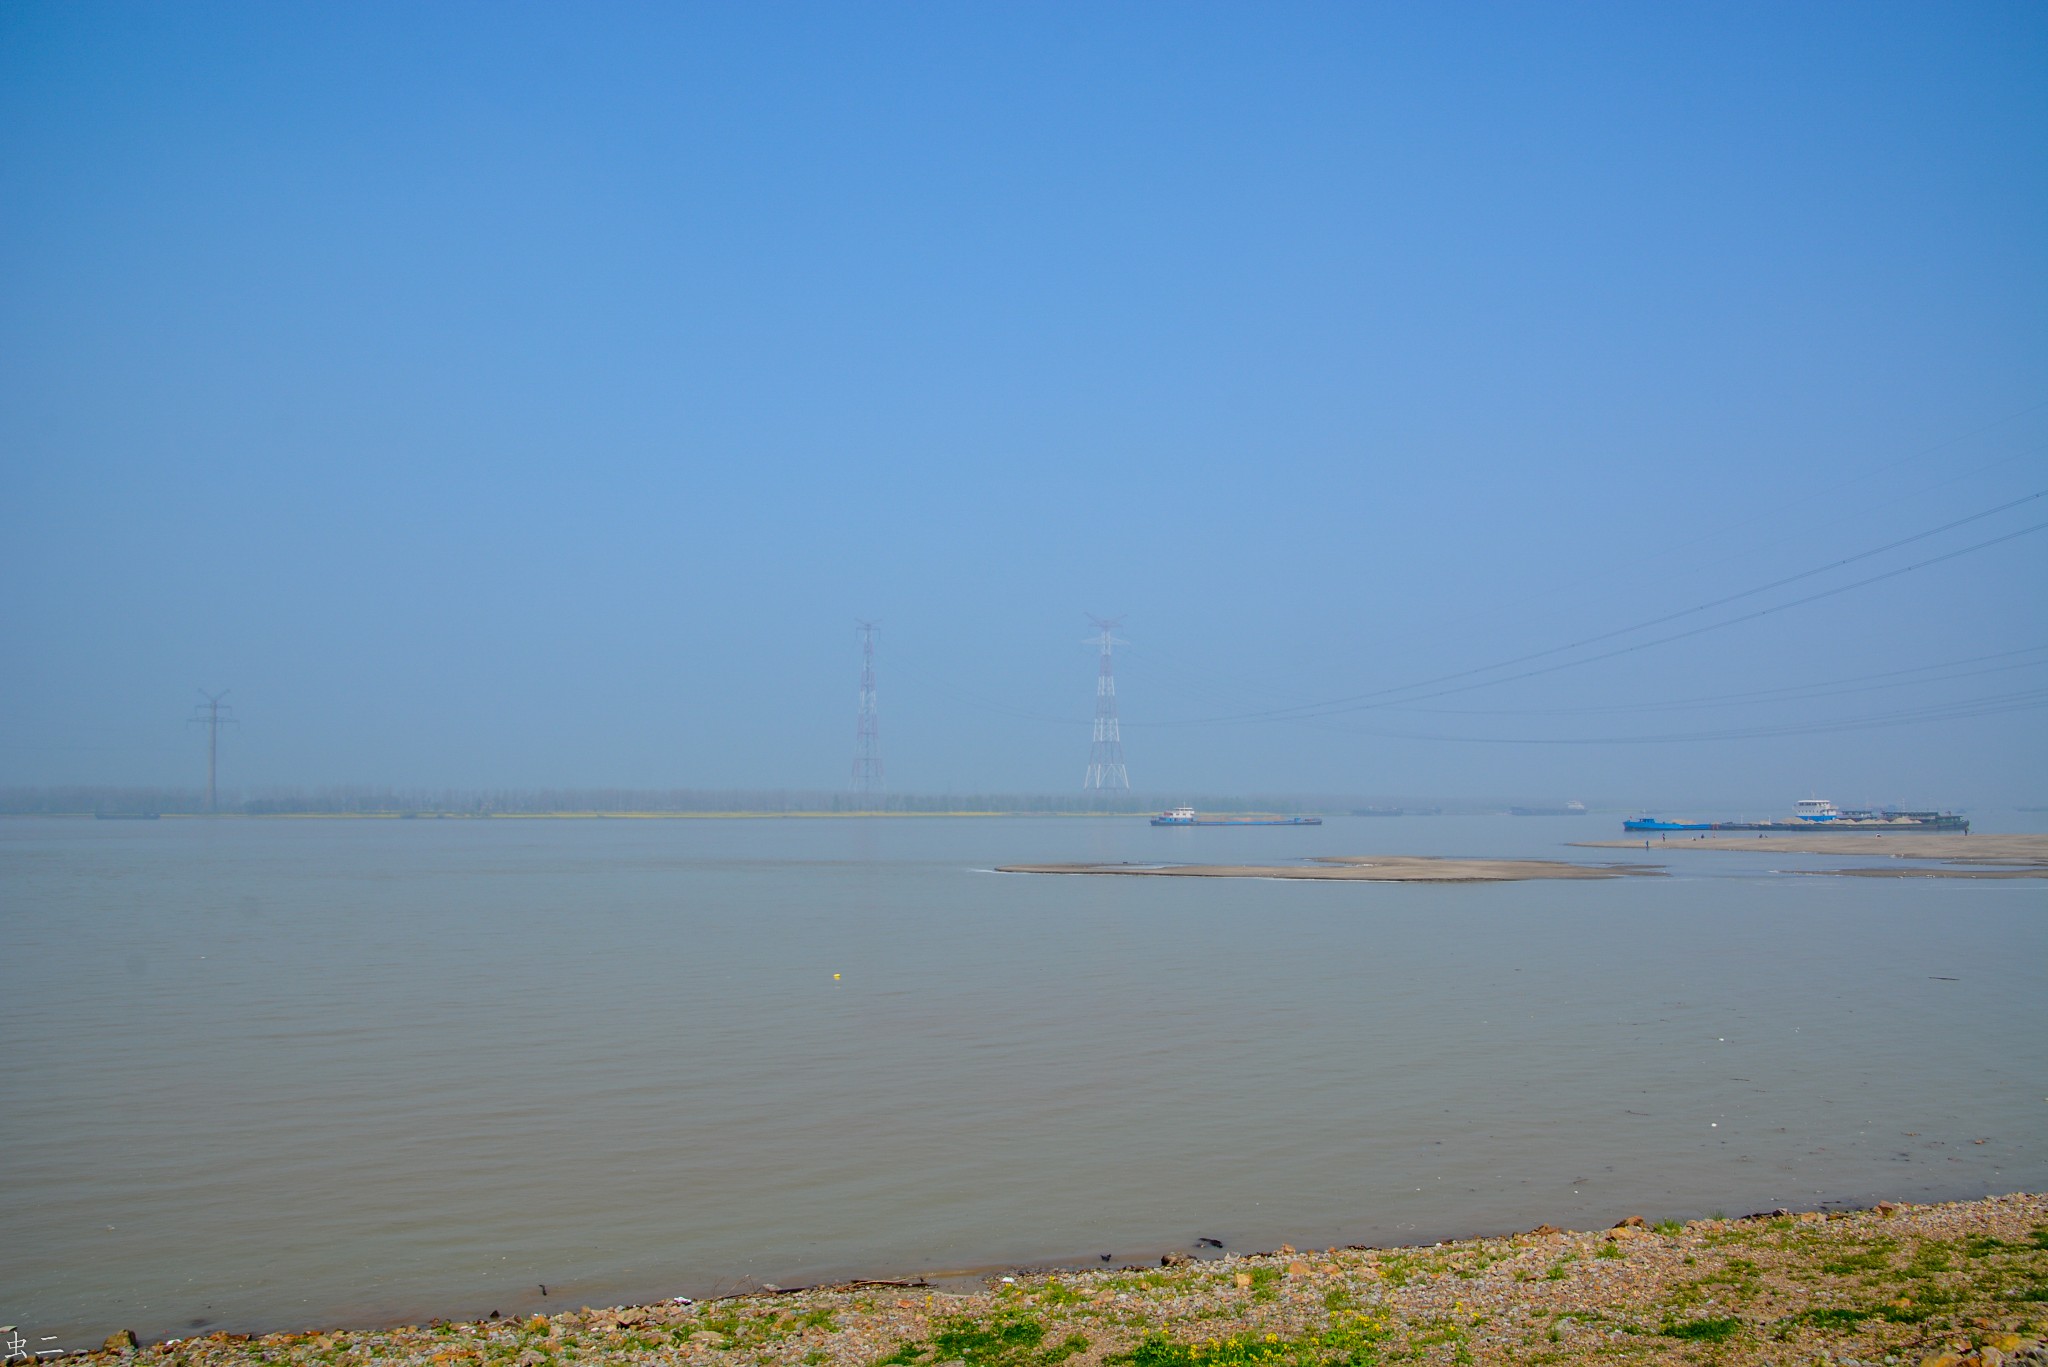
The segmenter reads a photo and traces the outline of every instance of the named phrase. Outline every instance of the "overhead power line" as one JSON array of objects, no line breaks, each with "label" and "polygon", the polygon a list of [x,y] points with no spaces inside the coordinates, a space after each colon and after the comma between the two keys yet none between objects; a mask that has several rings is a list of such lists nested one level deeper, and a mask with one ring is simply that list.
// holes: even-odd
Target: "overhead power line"
[{"label": "overhead power line", "polygon": [[[1591,656],[1489,680],[1485,680],[1403,700],[1412,701],[1455,694],[1575,668],[1730,627],[1835,596],[1980,551],[2048,528],[2047,521],[1970,546],[1860,580],[1731,618]],[[1325,715],[1363,708],[1336,708],[1312,715]]]},{"label": "overhead power line", "polygon": [[1385,710],[1426,715],[1461,716],[1555,716],[1680,711],[1758,703],[1787,702],[1943,682],[2048,666],[2046,658],[1962,671],[1959,666],[2048,652],[2046,645],[1909,668],[1823,680],[1776,688],[1652,702],[1565,707],[1492,709],[1411,708],[1397,702]]},{"label": "overhead power line", "polygon": [[1885,728],[2048,708],[2048,689],[2033,689],[1973,699],[1951,700],[1920,707],[1854,717],[1723,729],[1624,736],[1539,737],[1492,735],[1461,735],[1378,730],[1357,732],[1383,738],[1466,744],[1556,746],[1612,746],[1776,738]]},{"label": "overhead power line", "polygon": [[1312,703],[1172,722],[1160,722],[1155,725],[1193,726],[1245,721],[1297,720],[1447,696],[1582,666],[1751,621],[1940,564],[2048,528],[2048,523],[2041,523],[1866,578],[1694,628],[1577,659],[1430,692],[1417,691],[1501,670],[1644,630],[1827,573],[2048,496],[2047,489],[1768,584],[1552,648],[1403,685]]}]

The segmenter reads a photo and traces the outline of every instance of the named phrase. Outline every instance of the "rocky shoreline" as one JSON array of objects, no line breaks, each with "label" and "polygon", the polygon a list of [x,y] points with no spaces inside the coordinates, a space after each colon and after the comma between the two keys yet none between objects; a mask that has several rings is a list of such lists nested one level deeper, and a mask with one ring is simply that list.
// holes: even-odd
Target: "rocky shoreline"
[{"label": "rocky shoreline", "polygon": [[1649,1224],[1633,1216],[1604,1231],[1551,1229],[1408,1248],[1338,1248],[1236,1255],[1209,1245],[1146,1267],[1038,1270],[991,1278],[967,1295],[906,1283],[872,1282],[637,1306],[589,1308],[546,1317],[258,1336],[221,1333],[141,1347],[125,1333],[87,1357],[186,1367],[389,1362],[427,1367],[548,1367],[583,1362],[772,1367],[1303,1367],[1406,1362],[1496,1364],[1610,1362],[1905,1364],[1954,1367],[2048,1364],[2048,1195],[2017,1194],[1967,1202]]}]

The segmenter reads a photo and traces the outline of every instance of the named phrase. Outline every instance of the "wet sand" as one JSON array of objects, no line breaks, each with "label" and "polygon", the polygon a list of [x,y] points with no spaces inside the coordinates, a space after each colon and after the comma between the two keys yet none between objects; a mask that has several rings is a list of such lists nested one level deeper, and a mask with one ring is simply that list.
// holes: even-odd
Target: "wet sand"
[{"label": "wet sand", "polygon": [[1067,874],[1398,882],[1491,882],[1587,879],[1663,875],[1660,867],[1637,864],[1581,864],[1539,859],[1485,859],[1383,855],[1324,857],[1299,865],[1187,865],[1063,863],[1003,866],[996,871],[1007,873]]},{"label": "wet sand", "polygon": [[[1999,879],[2048,877],[2048,834],[1869,834],[1823,833],[1792,835],[1678,834],[1670,838],[1649,840],[1647,848],[1659,854],[1696,850],[1870,856],[1939,862],[1925,865],[1871,866],[1797,872],[1858,877],[1953,878]],[[1573,842],[1576,848],[1646,849],[1644,839],[1623,840]]]}]

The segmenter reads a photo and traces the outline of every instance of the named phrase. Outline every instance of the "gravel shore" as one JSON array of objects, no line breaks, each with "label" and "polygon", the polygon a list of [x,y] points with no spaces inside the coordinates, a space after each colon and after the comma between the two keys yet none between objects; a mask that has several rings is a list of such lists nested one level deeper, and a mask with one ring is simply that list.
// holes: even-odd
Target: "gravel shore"
[{"label": "gravel shore", "polygon": [[1296,1250],[1240,1255],[1210,1247],[1167,1256],[1163,1266],[1020,1271],[966,1295],[899,1283],[862,1283],[714,1300],[584,1309],[548,1317],[252,1337],[226,1334],[138,1347],[117,1335],[97,1358],[136,1357],[167,1367],[391,1362],[429,1367],[545,1367],[582,1362],[690,1364],[694,1367],[1054,1367],[1308,1367],[1312,1364],[1654,1362],[1740,1364],[2048,1364],[2048,1196],[2020,1194],[1969,1202],[1652,1224],[1633,1217],[1606,1231],[1536,1231],[1411,1248]]}]

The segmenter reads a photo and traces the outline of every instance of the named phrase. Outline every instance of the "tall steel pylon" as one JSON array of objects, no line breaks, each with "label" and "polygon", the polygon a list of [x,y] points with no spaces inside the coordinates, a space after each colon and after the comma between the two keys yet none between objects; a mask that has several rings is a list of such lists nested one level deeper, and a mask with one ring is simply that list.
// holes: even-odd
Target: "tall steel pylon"
[{"label": "tall steel pylon", "polygon": [[860,620],[857,625],[862,657],[855,757],[853,763],[853,791],[864,798],[878,798],[884,790],[884,773],[879,741],[874,664],[874,640],[876,624]]},{"label": "tall steel pylon", "polygon": [[1100,649],[1091,753],[1083,784],[1083,790],[1129,790],[1130,786],[1122,748],[1112,657],[1113,646],[1128,643],[1113,635],[1122,618],[1104,619],[1091,616],[1090,621],[1097,627],[1097,635],[1089,640]]},{"label": "tall steel pylon", "polygon": [[234,717],[222,715],[224,711],[232,712],[232,705],[224,704],[223,700],[231,690],[224,690],[218,694],[208,694],[200,690],[206,701],[195,705],[195,714],[188,722],[206,727],[207,733],[207,772],[205,798],[205,810],[210,813],[217,811],[217,743],[220,726],[234,724]]}]

